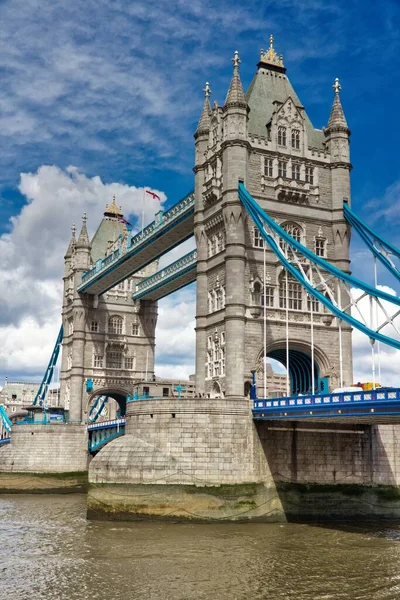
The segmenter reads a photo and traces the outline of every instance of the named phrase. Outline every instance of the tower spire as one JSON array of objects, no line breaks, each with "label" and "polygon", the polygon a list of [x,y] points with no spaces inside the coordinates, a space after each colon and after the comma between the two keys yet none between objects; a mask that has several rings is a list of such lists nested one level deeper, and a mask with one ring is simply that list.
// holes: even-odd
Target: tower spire
[{"label": "tower spire", "polygon": [[233,75],[230,84],[225,102],[225,107],[229,107],[231,105],[241,106],[247,108],[247,103],[243,89],[239,73],[239,65],[241,62],[238,51],[236,50],[232,59],[233,65]]},{"label": "tower spire", "polygon": [[274,37],[271,33],[269,40],[269,47],[267,51],[261,49],[260,54],[260,62],[258,63],[258,67],[267,67],[273,70],[280,72],[285,73],[286,70],[283,63],[283,58],[282,54],[278,55],[275,50],[274,45]]},{"label": "tower spire", "polygon": [[73,224],[71,228],[71,237],[66,253],[64,258],[67,259],[72,257],[75,248],[76,242],[75,236],[76,230],[75,224]]},{"label": "tower spire", "polygon": [[86,225],[87,221],[87,217],[85,212],[82,218],[82,225],[81,229],[77,243],[76,242],[77,247],[90,247],[90,243]]},{"label": "tower spire", "polygon": [[112,198],[112,202],[110,205],[106,204],[106,209],[104,213],[104,216],[110,217],[114,217],[115,218],[119,216],[123,216],[123,214],[121,208],[122,207],[117,207],[115,193]]},{"label": "tower spire", "polygon": [[209,82],[206,82],[203,92],[205,96],[203,107],[196,132],[197,136],[201,133],[207,133],[209,132],[211,120],[210,119],[210,110],[211,112],[209,97],[212,92],[209,86]]},{"label": "tower spire", "polygon": [[340,94],[341,86],[338,78],[336,78],[333,87],[335,96],[328,123],[327,129],[330,130],[334,129],[339,130],[344,130],[349,132],[348,126],[340,100]]}]

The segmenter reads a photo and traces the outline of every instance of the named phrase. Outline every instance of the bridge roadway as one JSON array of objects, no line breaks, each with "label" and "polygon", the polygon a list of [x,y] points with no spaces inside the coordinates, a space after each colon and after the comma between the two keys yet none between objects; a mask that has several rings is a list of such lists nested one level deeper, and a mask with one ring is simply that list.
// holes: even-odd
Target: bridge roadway
[{"label": "bridge roadway", "polygon": [[143,280],[136,285],[136,290],[131,297],[136,300],[141,299],[158,300],[195,281],[196,277],[197,251],[194,250],[158,272]]},{"label": "bridge roadway", "polygon": [[194,193],[192,192],[185,197],[166,212],[161,211],[156,215],[155,220],[151,223],[141,232],[132,237],[125,253],[121,247],[103,259],[99,259],[91,270],[83,274],[82,282],[78,288],[78,292],[94,295],[101,295],[131,275],[141,270],[186,240],[193,236],[194,222]]}]

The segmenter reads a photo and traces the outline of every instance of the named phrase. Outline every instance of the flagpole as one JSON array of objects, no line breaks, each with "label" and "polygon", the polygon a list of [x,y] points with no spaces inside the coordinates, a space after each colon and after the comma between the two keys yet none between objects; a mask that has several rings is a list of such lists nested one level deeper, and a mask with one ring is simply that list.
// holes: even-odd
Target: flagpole
[{"label": "flagpole", "polygon": [[142,205],[141,224],[141,237],[143,237],[144,223],[144,208],[145,192],[146,192],[145,188],[143,188],[142,201]]}]

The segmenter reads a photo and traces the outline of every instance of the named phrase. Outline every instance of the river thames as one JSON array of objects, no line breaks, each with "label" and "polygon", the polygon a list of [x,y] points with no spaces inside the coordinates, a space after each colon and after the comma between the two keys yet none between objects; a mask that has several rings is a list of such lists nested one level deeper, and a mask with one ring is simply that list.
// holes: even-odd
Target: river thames
[{"label": "river thames", "polygon": [[86,520],[86,495],[0,495],[0,600],[7,600],[181,600],[383,600],[400,598],[400,524],[309,525],[299,524],[194,524],[147,522],[98,522]]}]

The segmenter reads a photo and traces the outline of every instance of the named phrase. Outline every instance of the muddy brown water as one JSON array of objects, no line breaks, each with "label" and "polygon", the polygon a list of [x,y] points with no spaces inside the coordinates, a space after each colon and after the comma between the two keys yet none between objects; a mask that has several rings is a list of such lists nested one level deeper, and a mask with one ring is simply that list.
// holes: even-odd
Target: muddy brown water
[{"label": "muddy brown water", "polygon": [[188,524],[153,522],[95,522],[86,520],[86,496],[74,495],[0,495],[0,600],[212,600],[367,600],[400,599],[400,524],[226,524]]}]

